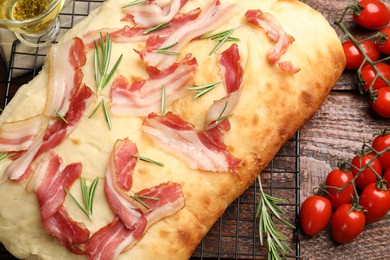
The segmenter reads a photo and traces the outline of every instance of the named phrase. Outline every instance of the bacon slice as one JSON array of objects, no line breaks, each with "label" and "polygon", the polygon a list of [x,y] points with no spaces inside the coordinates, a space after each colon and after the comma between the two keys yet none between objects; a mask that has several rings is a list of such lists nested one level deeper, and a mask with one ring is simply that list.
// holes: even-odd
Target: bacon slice
[{"label": "bacon slice", "polygon": [[[53,45],[49,54],[49,66],[50,74],[49,72],[48,92],[44,114],[51,117],[56,117],[56,110],[61,114],[65,114],[68,108],[70,102],[69,100],[72,95],[72,90],[74,89],[75,83],[81,83],[82,74],[80,68],[86,64],[86,49],[81,39],[76,37],[72,40],[68,40],[62,44],[57,45]],[[68,57],[65,61],[63,57]]]},{"label": "bacon slice", "polygon": [[89,259],[116,259],[120,253],[130,249],[133,246],[140,240],[148,228],[157,222],[166,217],[174,214],[182,208],[183,208],[185,204],[180,185],[169,182],[141,191],[136,195],[148,197],[154,199],[143,198],[144,202],[150,207],[150,210],[144,214],[147,222],[147,226],[143,228],[143,232],[140,237],[136,234],[140,232],[140,225],[137,225],[136,229],[128,229],[119,217],[115,217],[111,223],[97,231],[86,244],[85,250],[87,253]]},{"label": "bacon slice", "polygon": [[85,251],[87,254],[89,260],[110,259],[115,259],[128,247],[135,244],[135,239],[133,235],[133,230],[128,229],[118,217],[115,217],[113,221],[96,232],[92,236],[87,242],[85,246]]},{"label": "bacon slice", "polygon": [[35,183],[35,192],[40,205],[41,217],[41,222],[50,235],[54,236],[57,240],[71,251],[77,254],[82,254],[83,252],[78,245],[87,241],[89,237],[89,231],[80,223],[74,221],[68,214],[66,210],[63,206],[66,196],[65,189],[69,189],[73,184],[81,175],[82,166],[81,163],[75,163],[68,165],[61,171],[62,158],[55,153],[56,152],[50,151],[47,156],[40,160],[36,168]]},{"label": "bacon slice", "polygon": [[89,104],[91,102],[92,92],[86,85],[84,85],[74,91],[72,98],[70,100],[69,109],[64,118],[67,120],[66,124],[61,118],[53,119],[49,124],[44,134],[35,140],[28,150],[8,166],[5,172],[9,179],[21,182],[31,176],[31,165],[36,158],[43,153],[60,144],[73,130],[76,126],[81,118],[86,108]]},{"label": "bacon slice", "polygon": [[31,145],[39,132],[41,127],[42,120],[40,116],[36,116],[27,119],[18,121],[10,122],[5,122],[2,126],[0,133],[0,151],[4,152],[21,151],[27,150]]},{"label": "bacon slice", "polygon": [[[293,37],[287,34],[278,20],[271,14],[257,9],[258,10],[248,10],[245,15],[248,22],[253,24],[259,27],[264,29],[272,40],[276,42],[270,49],[268,53],[268,60],[274,64],[278,62],[283,54],[287,52],[288,47],[296,40]],[[290,61],[287,66],[285,62],[281,63],[277,63],[282,70],[295,73],[301,70],[292,66]]]},{"label": "bacon slice", "polygon": [[89,239],[90,233],[88,229],[81,223],[74,221],[69,215],[64,207],[61,207],[55,214],[50,217],[46,219],[42,219],[42,223],[45,228],[49,234],[56,238],[59,242],[72,252],[76,254],[85,254],[83,249],[81,249],[80,244],[85,243]]},{"label": "bacon slice", "polygon": [[216,172],[222,172],[231,171],[236,172],[236,168],[239,164],[239,160],[233,157],[228,151],[226,146],[222,141],[222,132],[219,128],[215,128],[215,132],[211,133],[197,130],[193,125],[185,121],[175,114],[169,112],[164,116],[159,116],[156,114],[152,113],[143,121],[143,131],[153,140],[155,144],[180,158],[190,167],[194,169],[199,169]]},{"label": "bacon slice", "polygon": [[197,68],[197,60],[189,55],[181,62],[174,64],[163,72],[151,67],[147,68],[151,79],[146,80],[142,80],[130,85],[126,78],[122,76],[117,78],[114,82],[111,88],[111,110],[112,114],[120,116],[145,116],[152,112],[157,112],[160,108],[163,86],[165,86],[165,105],[168,106],[176,100],[184,96],[186,92],[186,87],[192,84],[194,74]]},{"label": "bacon slice", "polygon": [[51,151],[48,156],[43,158],[39,163],[35,171],[35,191],[41,210],[41,215],[43,219],[47,219],[56,213],[60,209],[64,202],[66,195],[65,189],[69,189],[72,185],[81,175],[82,167],[81,163],[75,163],[67,165],[61,172],[60,167],[62,163],[62,159],[58,155]]},{"label": "bacon slice", "polygon": [[154,52],[158,49],[172,46],[168,51],[179,52],[192,40],[223,25],[237,10],[236,5],[230,4],[221,4],[219,0],[211,0],[198,17],[190,23],[185,24],[166,37],[156,36],[151,36],[148,40],[144,49],[139,53],[142,60],[150,66],[156,67],[161,70],[170,67],[176,60],[177,56],[164,54]]},{"label": "bacon slice", "polygon": [[99,39],[101,34],[104,40],[107,34],[111,37],[113,42],[122,43],[134,42],[147,41],[149,37],[158,35],[161,37],[165,38],[180,27],[185,25],[186,23],[190,22],[198,17],[200,13],[200,9],[198,8],[194,10],[187,13],[181,13],[177,14],[173,20],[169,22],[169,26],[159,30],[154,31],[149,33],[145,33],[147,28],[136,27],[132,27],[127,25],[120,29],[106,29],[93,31],[89,32],[83,36],[83,40],[87,48],[94,48],[94,41]]},{"label": "bacon slice", "polygon": [[208,130],[214,127],[219,123],[219,119],[228,117],[232,112],[236,106],[239,100],[241,94],[240,87],[242,81],[243,75],[243,68],[241,65],[241,59],[239,53],[238,47],[236,44],[232,44],[231,47],[224,51],[221,55],[219,59],[219,63],[222,76],[227,93],[226,97],[216,101],[215,100],[213,104],[210,108],[207,117],[207,128]]},{"label": "bacon slice", "polygon": [[[146,219],[141,210],[147,211],[146,209],[124,191],[130,191],[132,180],[132,174],[137,160],[134,156],[138,151],[134,143],[133,143],[127,139],[116,142],[112,151],[107,169],[105,181],[105,193],[108,201],[112,209],[126,225],[128,229],[136,229],[140,232],[136,234],[137,238],[141,236],[146,226]],[[124,190],[120,187],[126,188]]]},{"label": "bacon slice", "polygon": [[168,1],[164,0],[149,0],[142,4],[139,4],[123,9],[126,14],[125,18],[121,20],[131,20],[140,27],[145,28],[152,27],[164,23],[171,21],[181,8],[186,4],[188,0],[172,0]]}]

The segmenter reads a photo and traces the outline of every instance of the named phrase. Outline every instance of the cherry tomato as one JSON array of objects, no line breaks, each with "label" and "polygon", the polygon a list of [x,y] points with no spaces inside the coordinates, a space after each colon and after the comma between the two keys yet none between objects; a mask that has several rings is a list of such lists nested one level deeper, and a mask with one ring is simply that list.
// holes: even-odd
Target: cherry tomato
[{"label": "cherry tomato", "polygon": [[387,183],[386,188],[389,189],[390,189],[390,168],[388,169],[387,169],[383,176],[383,177],[386,181]]},{"label": "cherry tomato", "polygon": [[374,93],[375,97],[371,104],[372,109],[380,116],[386,118],[390,118],[390,87],[385,87],[387,88],[382,88],[375,91]]},{"label": "cherry tomato", "polygon": [[364,8],[359,14],[354,13],[353,17],[354,21],[363,27],[367,29],[376,30],[387,26],[390,21],[390,12],[387,6],[382,2],[378,0],[361,0],[358,4]]},{"label": "cherry tomato", "polygon": [[343,204],[335,211],[332,217],[331,231],[333,239],[337,242],[342,243],[347,243],[351,241],[359,235],[363,231],[365,224],[365,217],[363,212],[353,209],[352,204]]},{"label": "cherry tomato", "polygon": [[387,39],[386,41],[381,43],[377,43],[377,45],[381,52],[385,54],[390,55],[390,27],[386,27],[379,31],[383,34],[387,35]]},{"label": "cherry tomato", "polygon": [[[376,72],[373,67],[369,64],[365,64],[361,70],[361,75],[362,79],[365,83],[362,87],[364,92],[367,92],[372,83],[372,88],[373,90],[378,89],[385,87],[387,87],[387,85],[383,80],[382,78],[378,77],[377,77],[374,82],[374,79],[377,73]],[[380,62],[376,64],[376,67],[381,74],[388,80],[390,80],[390,67],[389,65],[385,63]]]},{"label": "cherry tomato", "polygon": [[366,224],[370,224],[375,222],[379,220],[385,216],[388,212],[390,208],[390,191],[381,189],[378,188],[376,183],[371,183],[364,189],[360,196],[359,203],[366,211],[365,214],[365,220]]},{"label": "cherry tomato", "polygon": [[329,222],[331,216],[332,210],[331,204],[329,200],[321,196],[314,195],[307,198],[302,204],[300,214],[300,224],[302,229],[305,234],[310,235],[314,235],[318,233],[326,227]]},{"label": "cherry tomato", "polygon": [[[351,40],[346,40],[342,45],[346,59],[346,69],[358,69],[364,60],[364,56],[363,55]],[[368,56],[372,61],[376,61],[379,59],[380,55],[380,51],[373,41],[369,40],[365,40],[367,41],[362,42],[360,46],[361,46],[363,50]]]},{"label": "cherry tomato", "polygon": [[[333,210],[337,209],[340,205],[344,204],[351,203],[352,197],[354,194],[354,190],[352,184],[348,185],[347,187],[340,191],[336,189],[342,187],[348,183],[354,178],[351,172],[346,172],[342,170],[336,169],[330,172],[327,176],[325,183],[326,186],[331,186],[326,188],[328,194],[328,198],[332,205]],[[335,188],[329,188],[331,187],[337,187]]]},{"label": "cherry tomato", "polygon": [[[377,157],[367,168],[362,171],[356,179],[355,184],[356,182],[356,187],[360,189],[362,191],[365,187],[371,183],[376,183],[377,181],[377,176],[375,172],[380,176],[382,176],[382,170],[379,159]],[[374,154],[365,154],[361,156],[357,155],[352,159],[352,163],[353,167],[351,167],[352,174],[355,176],[357,175],[359,170],[364,167],[374,158]]]},{"label": "cherry tomato", "polygon": [[[374,141],[373,139],[372,147],[378,152],[380,152],[386,149],[390,149],[386,147],[390,147],[390,133],[385,133],[375,137]],[[387,152],[385,152],[380,156],[378,158],[380,162],[383,172],[388,171],[386,170],[390,169],[390,150]]]}]

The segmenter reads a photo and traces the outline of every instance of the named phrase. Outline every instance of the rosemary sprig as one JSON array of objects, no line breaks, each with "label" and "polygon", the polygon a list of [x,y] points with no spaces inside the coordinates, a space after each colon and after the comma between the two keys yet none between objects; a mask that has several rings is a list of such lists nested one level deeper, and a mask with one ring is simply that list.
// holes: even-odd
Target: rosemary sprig
[{"label": "rosemary sprig", "polygon": [[99,181],[99,180],[98,176],[92,183],[90,187],[88,188],[85,178],[80,178],[81,191],[83,200],[83,205],[85,206],[82,206],[70,192],[68,189],[65,189],[66,192],[73,201],[78,208],[90,219],[92,219],[93,211],[93,205],[95,192]]},{"label": "rosemary sprig", "polygon": [[175,43],[170,45],[166,47],[161,48],[154,51],[155,52],[161,54],[171,55],[175,56],[179,56],[181,54],[177,52],[169,51],[169,49],[170,49],[177,45],[179,43],[177,42]]},{"label": "rosemary sprig", "polygon": [[171,26],[171,24],[166,22],[162,22],[164,23],[160,23],[160,24],[153,27],[147,29],[142,33],[147,34],[148,34],[152,32],[154,32],[160,30],[161,30],[170,26]]},{"label": "rosemary sprig", "polygon": [[211,83],[203,85],[197,86],[199,85],[190,86],[192,87],[187,87],[188,90],[192,90],[196,92],[192,99],[196,99],[199,98],[213,89],[222,82],[214,82],[216,83]]},{"label": "rosemary sprig", "polygon": [[58,112],[55,108],[54,111],[59,119],[61,119],[64,123],[68,124],[68,122],[63,115],[59,113],[59,110]]},{"label": "rosemary sprig", "polygon": [[221,32],[215,34],[207,33],[201,36],[200,39],[209,39],[218,41],[218,43],[212,50],[209,54],[210,55],[214,54],[225,42],[236,42],[241,40],[239,38],[231,37],[234,31],[234,29],[231,29]]},{"label": "rosemary sprig", "polygon": [[149,163],[155,164],[162,167],[164,166],[164,163],[159,162],[149,158],[135,154],[130,154],[130,155],[135,157],[142,161]]},{"label": "rosemary sprig", "polygon": [[132,2],[131,2],[128,4],[122,6],[122,8],[125,8],[140,4],[142,4],[148,1],[149,0],[136,0]]},{"label": "rosemary sprig", "polygon": [[166,87],[164,84],[162,87],[161,99],[161,103],[160,110],[161,116],[164,116],[165,112],[165,105]]},{"label": "rosemary sprig", "polygon": [[260,244],[264,246],[264,237],[267,236],[268,254],[268,259],[279,259],[286,258],[286,253],[292,251],[285,242],[286,238],[276,227],[272,218],[275,218],[291,229],[295,229],[294,225],[283,219],[282,215],[286,214],[276,203],[283,203],[284,199],[274,197],[264,193],[262,186],[260,175],[258,177],[258,181],[260,189],[260,198],[256,212],[256,218],[259,218],[259,230]]},{"label": "rosemary sprig", "polygon": [[108,69],[111,58],[112,43],[112,39],[107,33],[105,38],[101,33],[99,41],[94,41],[95,48],[94,55],[94,72],[95,80],[99,94],[103,90],[111,79],[113,75],[117,69],[121,61],[123,54],[122,53],[109,73]]}]

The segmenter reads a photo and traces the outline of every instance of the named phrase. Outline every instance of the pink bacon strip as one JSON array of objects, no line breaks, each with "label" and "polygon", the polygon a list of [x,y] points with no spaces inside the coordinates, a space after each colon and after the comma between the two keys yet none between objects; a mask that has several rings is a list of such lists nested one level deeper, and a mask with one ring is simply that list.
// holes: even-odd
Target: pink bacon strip
[{"label": "pink bacon strip", "polygon": [[63,245],[70,251],[76,254],[85,254],[84,250],[81,248],[81,244],[85,243],[89,239],[90,233],[88,229],[81,223],[77,222],[71,218],[64,207],[61,207],[54,215],[46,219],[41,220],[43,225],[50,235],[54,237]]},{"label": "pink bacon strip", "polygon": [[10,180],[14,180],[20,182],[30,177],[31,173],[31,165],[36,158],[43,153],[60,144],[69,134],[75,128],[82,116],[89,103],[91,102],[92,92],[86,85],[84,85],[74,91],[72,98],[70,100],[69,109],[64,118],[66,119],[67,123],[58,118],[50,121],[44,135],[39,138],[32,144],[28,150],[8,166],[5,172]]},{"label": "pink bacon strip", "polygon": [[158,35],[161,37],[165,38],[178,28],[185,25],[186,23],[190,22],[198,17],[200,13],[200,9],[199,8],[189,12],[181,14],[182,13],[177,14],[175,18],[170,22],[168,27],[148,33],[145,32],[147,28],[133,27],[127,25],[120,29],[107,29],[92,31],[83,36],[83,40],[87,48],[95,48],[94,42],[100,38],[100,34],[104,39],[107,34],[111,37],[113,42],[120,43],[138,42],[143,41],[147,41],[149,37]]},{"label": "pink bacon strip", "polygon": [[114,115],[123,116],[145,116],[152,112],[157,112],[160,108],[163,85],[165,88],[165,105],[168,106],[176,100],[184,96],[186,92],[186,87],[192,84],[194,74],[197,68],[197,60],[188,55],[182,62],[174,64],[163,72],[151,67],[147,68],[151,79],[146,80],[142,80],[130,85],[126,78],[122,76],[117,78],[113,83],[111,90],[111,111]]},{"label": "pink bacon strip", "polygon": [[168,1],[164,0],[149,0],[142,4],[138,4],[130,7],[124,8],[123,9],[126,15],[122,20],[132,20],[136,25],[140,27],[145,28],[156,26],[160,24],[170,22],[175,16],[182,7],[186,4],[188,0],[172,0]]},{"label": "pink bacon strip", "polygon": [[240,88],[243,76],[243,68],[241,65],[241,59],[239,53],[238,47],[236,44],[232,44],[231,47],[224,51],[221,55],[219,59],[220,68],[225,87],[226,88],[227,96],[219,100],[215,101],[209,110],[207,117],[207,128],[208,130],[218,125],[218,118],[224,118],[230,115],[238,103],[240,98],[241,93]]},{"label": "pink bacon strip", "polygon": [[[49,55],[50,73],[49,72],[48,92],[44,114],[51,117],[56,117],[56,111],[64,115],[68,109],[70,96],[72,96],[72,92],[75,86],[78,87],[82,80],[83,75],[80,69],[86,62],[86,49],[81,39],[76,37],[72,40],[68,40],[62,44],[57,45],[53,45]],[[68,57],[65,61],[63,57]]]},{"label": "pink bacon strip", "polygon": [[36,116],[27,119],[18,121],[10,122],[6,122],[2,125],[0,133],[0,151],[5,152],[22,151],[26,150],[30,147],[40,130],[42,121],[40,116]]},{"label": "pink bacon strip", "polygon": [[[253,24],[259,27],[264,29],[272,40],[277,43],[271,47],[268,53],[268,60],[273,64],[278,62],[283,54],[287,51],[288,47],[296,40],[292,36],[288,35],[282,27],[279,21],[273,16],[269,13],[263,12],[260,10],[248,10],[245,15],[248,22]],[[279,64],[280,69],[289,72],[296,73],[300,71],[300,69],[293,66],[290,61],[285,61]]]},{"label": "pink bacon strip", "polygon": [[105,193],[108,201],[112,209],[126,225],[128,229],[136,229],[140,232],[135,234],[138,238],[141,236],[146,226],[146,221],[145,217],[142,213],[141,209],[145,211],[147,210],[125,192],[131,189],[133,171],[137,161],[136,155],[138,151],[134,143],[126,139],[125,140],[116,142],[110,157],[109,163],[106,174],[105,183]]},{"label": "pink bacon strip", "polygon": [[[140,225],[137,225],[136,229],[128,229],[119,217],[115,217],[111,223],[97,231],[86,244],[86,252],[90,260],[105,259],[116,259],[119,255],[121,253],[128,250],[138,242],[149,228],[151,226],[164,218],[174,214],[184,207],[185,204],[180,185],[175,183],[167,182],[154,187],[145,189],[137,193],[138,196],[144,196],[154,199],[143,198],[144,201],[151,209],[144,214],[148,226],[142,228],[143,232],[140,232]],[[141,237],[136,233],[141,234]]]},{"label": "pink bacon strip", "polygon": [[69,189],[78,178],[80,178],[82,168],[81,163],[75,163],[68,165],[61,171],[60,168],[62,160],[55,152],[51,151],[47,156],[40,160],[36,169],[35,184],[35,192],[40,205],[41,215],[41,222],[50,235],[54,236],[57,240],[71,251],[77,254],[83,254],[83,251],[79,248],[79,244],[86,242],[89,237],[89,231],[81,224],[73,220],[68,214],[66,210],[63,206],[66,196],[65,189]]},{"label": "pink bacon strip", "polygon": [[68,165],[60,172],[60,167],[62,163],[62,159],[52,151],[50,151],[48,156],[43,158],[39,163],[35,171],[35,191],[41,210],[41,215],[43,219],[47,219],[56,213],[64,202],[66,195],[65,189],[69,189],[74,182],[81,176],[82,167],[81,163],[75,163]]},{"label": "pink bacon strip", "polygon": [[224,172],[229,171],[236,172],[236,169],[239,164],[239,160],[233,157],[228,151],[226,146],[222,140],[223,134],[220,127],[214,127],[211,132],[205,132],[197,130],[193,125],[185,121],[175,114],[169,112],[164,116],[159,116],[153,113],[146,117],[143,123],[143,132],[149,136],[153,140],[155,144],[181,159],[190,167],[194,169],[199,169],[216,172]]},{"label": "pink bacon strip", "polygon": [[148,210],[143,212],[135,207],[129,196],[126,192],[131,190],[132,176],[137,159],[134,155],[138,153],[135,144],[127,139],[116,141],[112,151],[106,175],[105,188],[106,196],[113,210],[117,215],[111,223],[97,231],[86,244],[85,248],[88,255],[89,259],[114,259],[121,253],[131,247],[140,240],[150,226],[162,219],[166,217],[174,214],[182,208],[185,204],[181,188],[179,184],[168,182],[149,188],[144,189],[135,194],[148,206]]},{"label": "pink bacon strip", "polygon": [[151,36],[148,40],[144,49],[139,53],[142,60],[150,66],[156,67],[161,70],[169,67],[175,62],[177,57],[173,55],[168,55],[155,52],[158,49],[174,46],[169,49],[169,51],[174,52],[179,52],[192,40],[223,25],[237,10],[236,5],[230,4],[221,4],[219,0],[211,0],[208,4],[197,18],[190,23],[185,24],[166,37],[155,36]]}]

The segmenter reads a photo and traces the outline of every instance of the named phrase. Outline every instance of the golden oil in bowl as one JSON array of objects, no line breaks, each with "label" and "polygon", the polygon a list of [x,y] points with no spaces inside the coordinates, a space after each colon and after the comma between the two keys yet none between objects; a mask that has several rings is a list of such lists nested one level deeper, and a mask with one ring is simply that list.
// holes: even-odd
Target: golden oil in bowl
[{"label": "golden oil in bowl", "polygon": [[0,0],[0,27],[16,32],[26,34],[39,34],[43,33],[51,27],[62,8],[65,0]]}]

